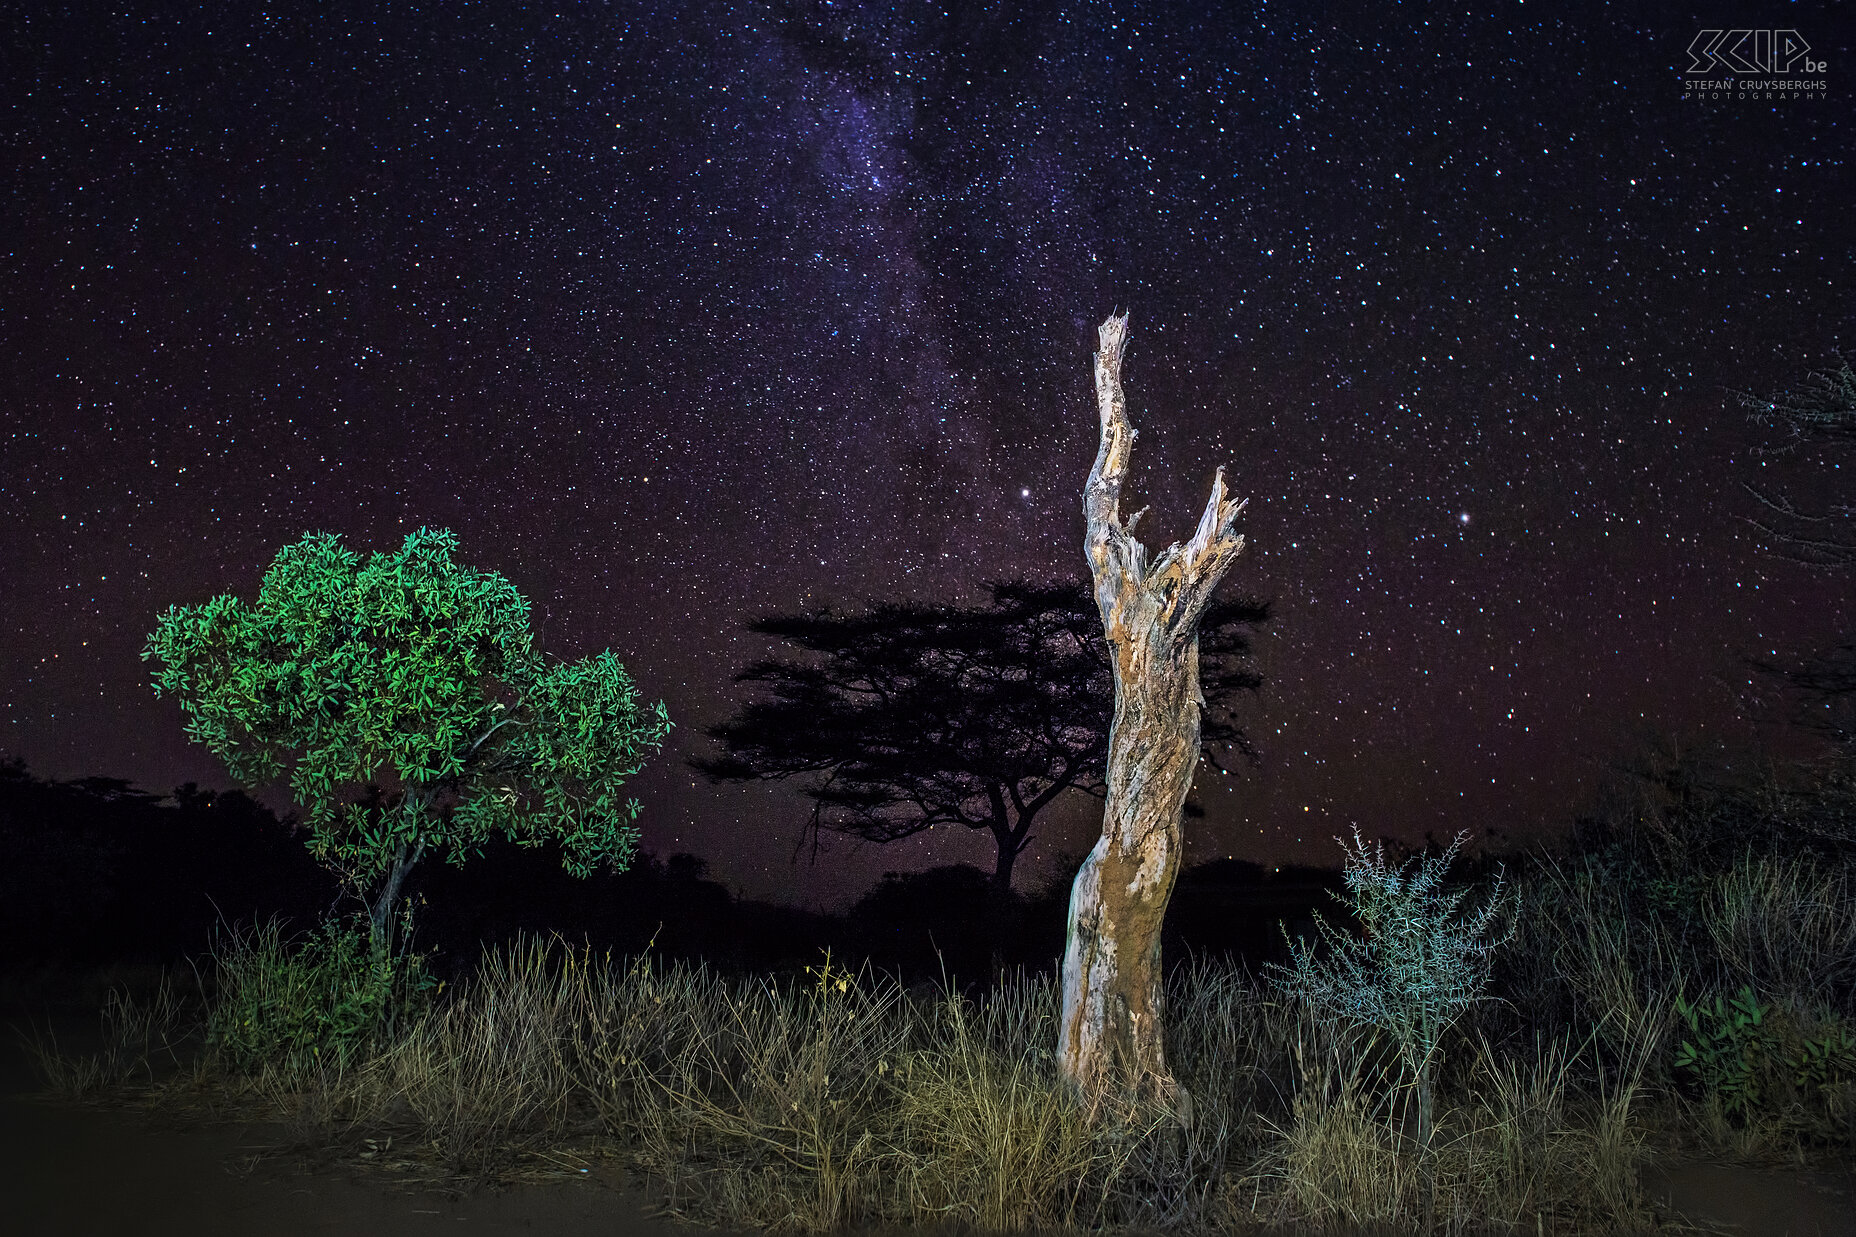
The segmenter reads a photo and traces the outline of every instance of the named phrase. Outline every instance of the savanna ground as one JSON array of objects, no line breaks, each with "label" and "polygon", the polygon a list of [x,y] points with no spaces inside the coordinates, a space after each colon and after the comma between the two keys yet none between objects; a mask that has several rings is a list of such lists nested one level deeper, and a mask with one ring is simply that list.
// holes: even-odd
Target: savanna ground
[{"label": "savanna ground", "polygon": [[[1050,975],[1005,973],[983,988],[912,986],[828,956],[789,974],[730,973],[650,955],[617,958],[536,936],[488,950],[471,972],[441,986],[416,956],[384,962],[340,924],[301,939],[262,929],[227,938],[201,969],[108,997],[97,1042],[33,1040],[41,1085],[62,1104],[12,1105],[14,1172],[103,1193],[141,1153],[85,1143],[103,1134],[217,1157],[211,1188],[149,1205],[246,1215],[245,1231],[288,1228],[250,1220],[251,1208],[284,1207],[300,1226],[342,1190],[348,1217],[308,1231],[357,1231],[456,1206],[482,1223],[574,1232],[586,1200],[601,1231],[642,1222],[643,1211],[716,1227],[810,1232],[893,1229],[1580,1233],[1678,1230],[1712,1220],[1763,1233],[1852,1232],[1851,1152],[1856,1123],[1856,785],[1845,765],[1819,765],[1745,780],[1679,766],[1664,768],[1554,852],[1508,858],[1512,926],[1482,996],[1436,1038],[1433,1129],[1419,1134],[1411,1057],[1398,1032],[1320,1015],[1294,998],[1282,972],[1193,957],[1170,973],[1172,1063],[1195,1100],[1190,1129],[1138,1107],[1088,1114],[1059,1087],[1052,1053],[1057,997]],[[1487,864],[1453,873],[1471,888],[1491,887]],[[1339,905],[1332,918],[1344,934],[1360,931]]]}]

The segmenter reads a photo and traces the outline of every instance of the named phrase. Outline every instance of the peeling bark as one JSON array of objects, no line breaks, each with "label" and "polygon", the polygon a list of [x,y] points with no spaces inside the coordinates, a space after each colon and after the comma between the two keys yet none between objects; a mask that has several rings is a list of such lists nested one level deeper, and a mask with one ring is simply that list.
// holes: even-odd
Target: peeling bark
[{"label": "peeling bark", "polygon": [[1114,669],[1115,695],[1102,834],[1073,882],[1062,974],[1062,1010],[1058,1056],[1061,1074],[1090,1101],[1152,1099],[1169,1106],[1183,1125],[1191,1122],[1191,1102],[1168,1068],[1164,1045],[1161,925],[1183,854],[1182,811],[1199,757],[1201,696],[1198,674],[1198,623],[1211,594],[1245,545],[1233,526],[1245,503],[1227,498],[1220,467],[1197,529],[1186,544],[1173,544],[1149,567],[1144,546],[1132,534],[1141,512],[1122,523],[1118,502],[1136,432],[1128,418],[1120,378],[1128,321],[1125,314],[1102,323],[1094,366],[1101,426],[1100,445],[1085,491],[1086,551]]}]

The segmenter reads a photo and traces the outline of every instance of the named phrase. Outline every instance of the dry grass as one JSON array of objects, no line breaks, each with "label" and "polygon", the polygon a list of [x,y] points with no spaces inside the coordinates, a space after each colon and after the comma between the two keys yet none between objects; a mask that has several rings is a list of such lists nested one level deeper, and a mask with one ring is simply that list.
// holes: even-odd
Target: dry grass
[{"label": "dry grass", "polygon": [[[788,1232],[932,1225],[991,1231],[1265,1227],[1287,1221],[1318,1229],[1367,1223],[1463,1225],[1547,1216],[1565,1232],[1603,1207],[1615,1216],[1642,1209],[1634,1188],[1637,1146],[1633,1100],[1574,1098],[1579,1055],[1556,1040],[1531,1057],[1500,1056],[1485,1046],[1459,1103],[1443,1105],[1433,1153],[1414,1155],[1373,1053],[1310,1040],[1304,1020],[1239,968],[1199,961],[1171,983],[1174,1060],[1195,1101],[1195,1127],[1183,1133],[1161,1112],[1127,1111],[1094,1121],[1059,1084],[1052,1050],[1058,997],[1050,978],[1014,978],[977,1001],[950,991],[920,1001],[884,977],[848,972],[827,959],[801,977],[724,977],[701,967],[603,957],[531,938],[486,954],[477,974],[347,1057],[241,1069],[212,1050],[167,1095],[284,1123],[299,1149],[326,1148],[432,1179],[551,1172],[564,1155],[615,1154],[659,1183],[669,1213],[700,1223]],[[159,1045],[172,1011],[132,1015],[118,1002],[111,1081],[144,1045]]]},{"label": "dry grass", "polygon": [[[298,1144],[431,1177],[473,1178],[574,1169],[595,1155],[616,1156],[654,1181],[670,1214],[709,1224],[795,1233],[927,1225],[984,1231],[1151,1229],[1233,1232],[1294,1225],[1305,1231],[1593,1233],[1654,1229],[1638,1176],[1653,1152],[1688,1144],[1748,1156],[1801,1145],[1803,1125],[1779,1111],[1732,1122],[1672,1075],[1675,991],[1696,980],[1701,946],[1731,974],[1783,966],[1792,990],[1769,989],[1801,1036],[1836,1024],[1814,968],[1787,953],[1849,948],[1850,891],[1811,867],[1752,865],[1724,876],[1687,940],[1631,912],[1590,869],[1545,871],[1519,946],[1543,962],[1452,1041],[1428,1147],[1415,1137],[1395,1052],[1312,1021],[1240,968],[1198,959],[1169,981],[1170,1055],[1196,1113],[1189,1132],[1155,1112],[1127,1111],[1092,1120],[1059,1084],[1053,1054],[1058,996],[1049,977],[1012,978],[976,1000],[948,990],[921,1000],[883,976],[846,970],[828,957],[799,976],[734,976],[648,957],[620,960],[533,938],[487,953],[469,980],[361,1024],[333,971],[311,973],[274,933],[229,950],[212,1009],[223,1028],[227,1010],[288,1009],[292,1027],[316,1026],[302,994],[327,991],[344,1051],[321,1053],[301,1032],[285,1059],[251,1059],[258,1025],[216,1040],[163,1094],[288,1123]],[[42,1044],[48,1079],[67,1096],[153,1083],[152,1058],[176,1055],[191,1016],[169,993],[144,1004],[111,998],[103,1054],[73,1062]],[[1796,907],[1814,907],[1822,923],[1785,924]]]},{"label": "dry grass", "polygon": [[105,995],[101,1011],[101,1049],[94,1053],[72,1054],[61,1049],[56,1034],[48,1028],[26,1035],[24,1045],[51,1093],[68,1100],[89,1100],[137,1086],[153,1086],[191,1055],[189,1042],[197,1033],[196,1011],[176,990],[169,977],[163,976],[150,996],[137,1000],[124,988],[111,988]]},{"label": "dry grass", "polygon": [[1723,874],[1702,904],[1702,916],[1713,948],[1728,971],[1727,985],[1751,984],[1762,991],[1784,994],[1794,1008],[1802,1010],[1833,1006],[1856,985],[1856,901],[1847,872],[1832,869],[1801,855],[1782,859],[1741,859]]},{"label": "dry grass", "polygon": [[1227,1213],[1240,1222],[1292,1223],[1310,1230],[1621,1232],[1653,1229],[1654,1221],[1638,1180],[1645,1154],[1641,1078],[1635,1075],[1595,1083],[1591,1043],[1576,1049],[1565,1037],[1535,1041],[1527,1052],[1501,1052],[1483,1040],[1440,1109],[1429,1148],[1417,1142],[1401,1088],[1370,1046],[1305,1032],[1300,1049],[1302,1083],[1287,1119],[1269,1124],[1273,1136],[1249,1168],[1226,1189]]}]

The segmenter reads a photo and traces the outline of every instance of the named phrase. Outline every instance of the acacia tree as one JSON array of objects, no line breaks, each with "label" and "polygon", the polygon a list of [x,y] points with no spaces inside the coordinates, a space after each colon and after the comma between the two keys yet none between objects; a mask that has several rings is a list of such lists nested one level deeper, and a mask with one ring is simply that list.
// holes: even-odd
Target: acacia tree
[{"label": "acacia tree", "polygon": [[1460,832],[1441,853],[1418,856],[1402,866],[1389,861],[1383,841],[1368,847],[1355,828],[1351,846],[1343,839],[1345,896],[1334,894],[1360,925],[1360,939],[1331,926],[1318,912],[1313,919],[1326,952],[1318,958],[1310,942],[1291,939],[1284,933],[1291,964],[1266,964],[1271,981],[1320,1019],[1379,1032],[1391,1038],[1415,1097],[1417,1146],[1428,1152],[1434,1127],[1434,1091],[1446,1032],[1475,1004],[1483,999],[1495,951],[1513,938],[1515,922],[1500,923],[1513,903],[1500,868],[1480,905],[1465,905],[1470,890],[1447,888],[1443,882],[1467,835]]},{"label": "acacia tree", "polygon": [[[1797,387],[1765,398],[1742,394],[1738,398],[1754,422],[1778,430],[1782,437],[1776,445],[1765,449],[1767,454],[1785,454],[1809,447],[1828,452],[1856,448],[1856,372],[1846,360],[1837,368],[1811,371]],[[1752,521],[1781,555],[1809,565],[1845,569],[1856,567],[1856,503],[1841,503],[1815,511],[1799,508],[1789,496],[1756,486],[1746,486],[1766,509],[1766,516]]]},{"label": "acacia tree", "polygon": [[1182,814],[1200,753],[1202,694],[1199,661],[1199,624],[1217,587],[1245,544],[1234,525],[1245,503],[1227,498],[1220,467],[1195,533],[1185,544],[1174,543],[1150,565],[1145,547],[1132,533],[1145,509],[1122,523],[1118,504],[1136,432],[1128,417],[1120,376],[1129,319],[1112,315],[1100,327],[1094,366],[1100,425],[1099,449],[1085,488],[1086,555],[1091,568],[1094,597],[1112,657],[1115,690],[1101,834],[1071,886],[1057,1061],[1065,1079],[1088,1099],[1152,1097],[1189,1125],[1192,1103],[1169,1070],[1164,1049],[1164,992],[1160,962],[1162,920],[1183,856]]},{"label": "acacia tree", "polygon": [[390,948],[393,909],[408,872],[428,854],[461,863],[497,833],[526,846],[557,842],[567,870],[582,877],[601,864],[624,868],[636,849],[638,804],[618,791],[660,744],[671,726],[663,702],[644,706],[628,673],[610,651],[569,663],[544,657],[528,628],[529,604],[504,576],[457,565],[453,533],[421,528],[394,554],[376,553],[364,562],[332,534],[312,534],[281,551],[267,570],[254,604],[228,594],[163,614],[142,656],[156,662],[155,690],[178,698],[188,718],[187,733],[223,760],[234,778],[253,789],[288,773],[289,789],[307,812],[308,846],[366,906],[375,947]]},{"label": "acacia tree", "polygon": [[[798,780],[814,807],[808,830],[838,832],[885,844],[945,825],[987,831],[996,845],[994,889],[1009,891],[1016,859],[1029,846],[1033,821],[1066,790],[1102,794],[1113,688],[1101,621],[1082,585],[1039,585],[1021,582],[990,584],[991,605],[967,608],[887,604],[856,614],[815,613],[766,617],[748,624],[752,632],[781,638],[812,656],[754,662],[735,677],[765,693],[707,732],[725,748],[723,757],[690,762],[716,781]],[[1206,615],[1207,697],[1214,703],[1202,735],[1209,751],[1251,748],[1231,709],[1238,694],[1260,685],[1248,661],[1250,627],[1267,619],[1267,605],[1248,598],[1219,602]]]},{"label": "acacia tree", "polygon": [[[1856,370],[1844,360],[1834,369],[1813,370],[1794,388],[1765,397],[1739,394],[1739,401],[1754,422],[1779,432],[1779,442],[1762,450],[1767,455],[1783,455],[1810,448],[1827,456],[1856,447]],[[1856,570],[1856,502],[1847,501],[1813,509],[1799,506],[1788,494],[1749,484],[1747,488],[1764,507],[1764,514],[1749,521],[1765,536],[1774,553],[1802,564],[1834,571]],[[1846,746],[1856,740],[1856,641],[1848,638],[1792,667],[1754,659],[1753,666],[1782,680],[1801,700],[1800,723]]]}]

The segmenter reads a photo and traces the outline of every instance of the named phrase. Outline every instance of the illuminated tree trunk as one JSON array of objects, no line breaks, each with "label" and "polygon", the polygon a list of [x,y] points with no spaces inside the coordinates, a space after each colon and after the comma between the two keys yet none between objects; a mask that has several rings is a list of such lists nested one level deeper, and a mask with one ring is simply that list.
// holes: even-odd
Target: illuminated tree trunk
[{"label": "illuminated tree trunk", "polygon": [[1101,427],[1099,450],[1085,490],[1086,551],[1113,664],[1116,689],[1102,834],[1073,882],[1064,959],[1059,1064],[1063,1075],[1087,1100],[1152,1098],[1170,1106],[1183,1124],[1191,1121],[1191,1102],[1171,1073],[1164,1053],[1161,921],[1182,859],[1182,812],[1200,752],[1198,622],[1211,594],[1244,546],[1233,525],[1244,504],[1227,498],[1220,468],[1194,536],[1167,549],[1151,567],[1133,530],[1143,512],[1121,522],[1118,499],[1136,432],[1128,419],[1120,379],[1128,318],[1112,316],[1100,327],[1095,372]]},{"label": "illuminated tree trunk", "polygon": [[394,947],[394,925],[393,912],[406,876],[424,854],[423,842],[410,850],[407,843],[401,842],[396,850],[393,864],[376,893],[369,903],[370,941],[376,952],[390,954]]}]

